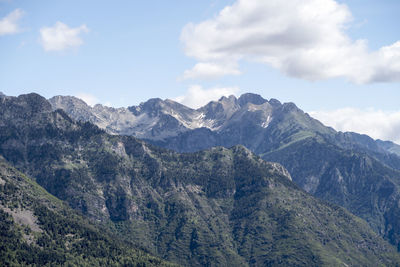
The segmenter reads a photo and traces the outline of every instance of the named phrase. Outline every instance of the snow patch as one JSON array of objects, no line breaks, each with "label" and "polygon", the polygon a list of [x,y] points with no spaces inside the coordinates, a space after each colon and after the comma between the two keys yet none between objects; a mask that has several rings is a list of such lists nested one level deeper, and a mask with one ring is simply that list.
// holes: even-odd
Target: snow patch
[{"label": "snow patch", "polygon": [[270,122],[271,122],[272,119],[270,115],[269,114],[266,120],[267,121],[264,121],[261,125],[261,127],[266,128],[268,127]]}]

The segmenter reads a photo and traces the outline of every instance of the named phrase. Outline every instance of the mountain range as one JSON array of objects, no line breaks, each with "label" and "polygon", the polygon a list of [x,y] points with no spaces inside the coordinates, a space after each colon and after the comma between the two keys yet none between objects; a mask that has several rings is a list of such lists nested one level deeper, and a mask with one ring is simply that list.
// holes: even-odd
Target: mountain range
[{"label": "mountain range", "polygon": [[[367,136],[349,132],[337,132],[330,127],[326,127],[299,109],[292,103],[282,103],[275,99],[267,100],[256,94],[246,93],[237,98],[235,96],[223,97],[217,101],[213,101],[204,106],[197,109],[193,109],[171,100],[151,99],[137,106],[131,106],[127,108],[114,108],[97,104],[93,108],[80,99],[70,96],[56,96],[49,99],[54,109],[62,109],[75,120],[92,122],[110,134],[131,135],[141,139],[157,142],[161,145],[180,151],[191,152],[211,147],[223,142],[235,144],[246,141],[246,146],[259,154],[279,148],[275,143],[281,143],[285,145],[291,141],[289,137],[296,141],[310,136],[319,135],[327,136],[339,146],[345,148],[366,148],[372,151],[383,154],[387,153],[400,155],[400,146],[390,141],[374,140]],[[202,143],[194,142],[194,137],[186,135],[200,135],[205,131],[210,131],[216,136],[209,141],[214,143]],[[286,136],[275,136],[272,131],[278,128],[293,131]],[[240,129],[250,131],[253,136],[263,136],[249,143],[244,132],[239,132]],[[182,144],[176,141],[184,139],[194,143]],[[285,123],[290,125],[293,129],[286,128]],[[226,141],[227,134],[231,134],[230,138]]]},{"label": "mountain range", "polygon": [[247,93],[237,98],[233,96],[223,97],[217,101],[213,101],[198,109],[192,109],[171,100],[152,99],[137,106],[116,109],[99,105],[91,107],[78,98],[64,96],[57,96],[49,99],[54,109],[62,109],[76,120],[92,122],[111,134],[133,135],[155,145],[181,152],[193,152],[217,146],[230,147],[236,145],[243,145],[266,160],[282,164],[291,174],[294,182],[303,189],[317,197],[344,207],[367,221],[375,231],[400,249],[400,186],[400,146],[390,141],[374,140],[368,136],[350,132],[338,132],[314,119],[300,109],[293,103],[282,103],[275,99],[267,100],[258,95]]},{"label": "mountain range", "polygon": [[[395,248],[385,241],[378,234],[395,244],[397,231],[395,223],[396,213],[387,213],[386,222],[377,221],[381,215],[372,213],[368,224],[345,209],[334,204],[335,198],[329,199],[332,203],[314,197],[300,188],[299,178],[314,172],[314,167],[298,173],[289,167],[306,166],[304,160],[325,156],[327,150],[335,160],[327,161],[324,173],[314,179],[320,183],[312,193],[323,192],[323,184],[335,183],[329,180],[340,171],[342,184],[349,190],[357,179],[363,194],[369,187],[373,197],[378,196],[376,212],[396,201],[398,171],[387,164],[396,164],[396,156],[381,145],[369,150],[359,142],[360,152],[333,144],[331,139],[324,140],[325,136],[335,136],[335,131],[322,125],[297,109],[293,104],[281,104],[275,100],[265,101],[255,95],[246,95],[238,99],[232,97],[213,102],[203,108],[203,114],[171,101],[152,100],[135,108],[115,109],[99,106],[88,109],[59,109],[54,103],[61,103],[63,97],[57,97],[48,101],[35,93],[16,97],[0,96],[0,155],[4,157],[1,167],[12,171],[12,177],[32,177],[33,180],[11,179],[6,172],[1,172],[2,214],[9,222],[4,235],[19,232],[17,223],[7,211],[13,205],[34,214],[40,229],[54,229],[69,237],[79,230],[62,232],[45,219],[58,217],[49,211],[48,199],[61,200],[76,211],[60,212],[67,228],[72,224],[78,229],[84,229],[83,224],[67,221],[72,216],[86,216],[94,226],[117,235],[123,256],[127,243],[166,260],[187,266],[338,266],[342,265],[363,266],[395,266],[400,264],[400,258]],[[204,148],[190,146],[196,138],[205,146],[230,135],[231,139],[218,146],[192,153],[179,153],[152,145],[146,142],[173,147],[177,138],[187,138],[187,152]],[[198,117],[187,117],[187,126],[174,119],[177,114],[172,107],[190,111]],[[231,144],[246,137],[253,138],[259,146],[270,149],[262,153],[246,143]],[[29,204],[45,205],[46,216],[41,216]],[[335,196],[349,195],[347,200],[354,206],[353,191],[338,192]],[[288,171],[281,164],[263,161],[270,156],[287,163]],[[25,195],[34,199],[23,202],[3,200]],[[344,171],[350,171],[354,174],[375,170],[370,176],[354,177]],[[141,251],[143,260],[165,264]],[[47,197],[37,197],[26,183],[43,192]],[[38,246],[34,238],[30,244],[19,237],[18,242],[26,246]],[[65,256],[68,245],[60,244],[58,253]],[[379,232],[380,226],[392,222],[391,227]],[[263,141],[257,134],[270,134],[269,139]],[[130,135],[137,131],[147,142]],[[10,184],[17,188],[12,193],[5,190]],[[305,153],[307,143],[317,154],[308,150],[309,157]],[[59,239],[60,233],[49,234],[50,238]],[[253,125],[257,125],[256,132],[248,133]],[[314,145],[322,146],[320,156]],[[122,120],[130,116],[140,121]],[[70,242],[80,242],[81,236]],[[10,257],[10,248],[4,257]],[[330,187],[325,191],[334,194]],[[103,111],[95,114],[92,109]],[[100,128],[92,123],[102,124]],[[342,158],[347,160],[337,164]]]}]

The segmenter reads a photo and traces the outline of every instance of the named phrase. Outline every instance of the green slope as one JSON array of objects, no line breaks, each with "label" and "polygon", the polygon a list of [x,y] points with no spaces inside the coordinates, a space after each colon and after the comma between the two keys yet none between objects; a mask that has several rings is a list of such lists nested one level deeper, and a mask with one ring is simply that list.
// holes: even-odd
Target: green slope
[{"label": "green slope", "polygon": [[8,165],[3,158],[0,158],[0,260],[1,266],[127,266],[174,266],[140,250],[132,248],[129,244],[120,240],[103,229],[89,222],[73,211],[29,178]]},{"label": "green slope", "polygon": [[280,150],[262,156],[267,160],[273,160],[286,166],[297,184],[309,192],[318,197],[342,206],[346,208],[367,221],[375,231],[397,246],[400,241],[400,209],[398,203],[400,196],[400,172],[383,164],[367,154],[349,150],[345,150],[319,139],[311,138],[298,142]]}]

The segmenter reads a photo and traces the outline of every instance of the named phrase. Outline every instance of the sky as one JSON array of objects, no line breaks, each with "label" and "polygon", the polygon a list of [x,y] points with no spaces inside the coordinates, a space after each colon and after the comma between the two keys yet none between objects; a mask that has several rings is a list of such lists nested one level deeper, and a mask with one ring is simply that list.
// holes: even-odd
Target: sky
[{"label": "sky", "polygon": [[275,98],[283,102],[294,102],[299,107],[324,123],[338,130],[364,133],[373,137],[400,143],[400,52],[400,0],[394,0],[204,0],[200,1],[188,0],[109,1],[93,0],[0,0],[0,91],[7,95],[16,95],[35,92],[49,98],[55,95],[72,95],[80,97],[90,104],[100,103],[116,107],[136,105],[153,97],[172,99],[192,107],[198,107],[223,95],[238,95],[248,92],[260,94],[266,99]]}]

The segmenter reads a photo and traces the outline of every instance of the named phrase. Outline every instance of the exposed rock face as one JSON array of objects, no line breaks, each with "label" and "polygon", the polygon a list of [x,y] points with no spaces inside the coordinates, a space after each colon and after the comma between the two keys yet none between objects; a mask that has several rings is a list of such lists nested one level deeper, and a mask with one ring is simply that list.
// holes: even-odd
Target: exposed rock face
[{"label": "exposed rock face", "polygon": [[[286,170],[279,164],[266,162],[241,145],[228,148],[218,147],[200,152],[180,154],[152,146],[129,136],[110,136],[92,124],[72,121],[62,110],[53,111],[46,106],[46,100],[33,95],[34,101],[27,101],[23,98],[14,98],[1,102],[0,120],[3,124],[0,133],[0,153],[12,164],[33,177],[47,190],[91,218],[105,223],[160,256],[185,265],[202,266],[212,265],[229,266],[307,265],[316,266],[337,264],[375,266],[380,264],[395,265],[400,262],[394,249],[373,232],[366,223],[343,209],[318,200],[298,188],[291,180]],[[22,107],[36,112],[30,112],[18,120],[13,119],[12,113]]]}]

